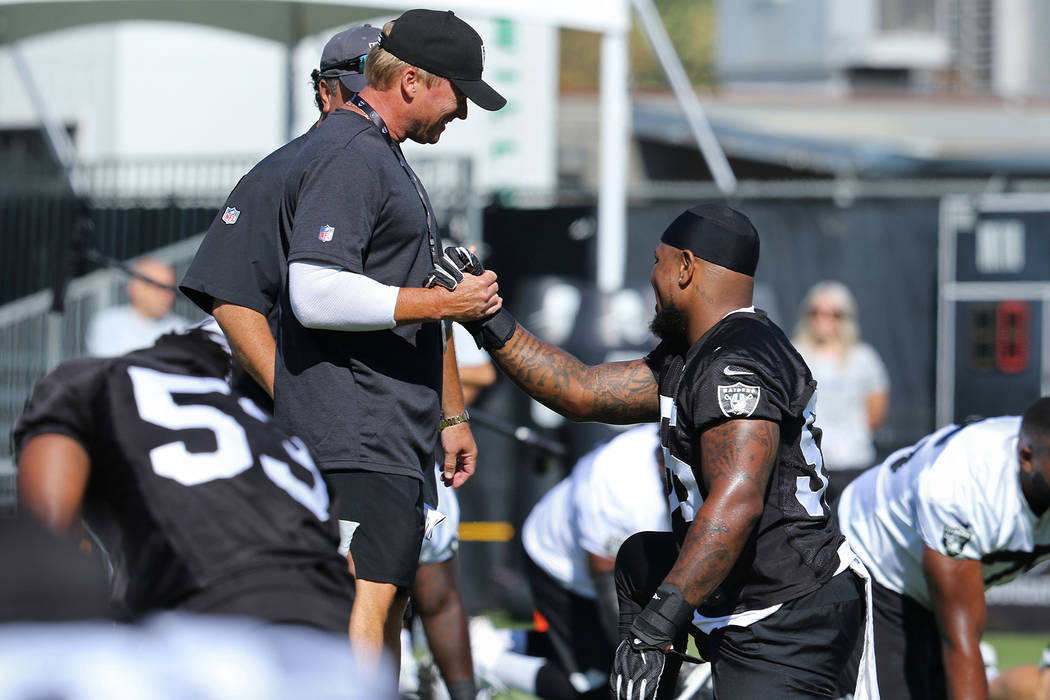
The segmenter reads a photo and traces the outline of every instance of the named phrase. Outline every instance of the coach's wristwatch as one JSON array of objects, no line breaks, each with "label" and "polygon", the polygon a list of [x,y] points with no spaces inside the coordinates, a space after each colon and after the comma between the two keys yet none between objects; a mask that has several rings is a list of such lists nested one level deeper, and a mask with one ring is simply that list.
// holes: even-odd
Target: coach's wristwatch
[{"label": "coach's wristwatch", "polygon": [[465,409],[463,413],[450,417],[442,419],[439,423],[439,429],[442,430],[448,427],[461,423],[469,421],[469,414]]}]

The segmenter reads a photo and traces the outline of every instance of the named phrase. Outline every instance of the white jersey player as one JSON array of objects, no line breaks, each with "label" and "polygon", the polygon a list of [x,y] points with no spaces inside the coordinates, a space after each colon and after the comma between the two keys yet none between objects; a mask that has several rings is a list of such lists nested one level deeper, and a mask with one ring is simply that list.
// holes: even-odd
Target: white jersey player
[{"label": "white jersey player", "polygon": [[978,645],[985,620],[984,588],[1011,580],[1050,555],[1050,398],[1041,399],[1027,409],[1023,417],[1008,416],[943,427],[911,447],[899,450],[845,488],[838,509],[843,533],[875,579],[875,635],[879,682],[883,698],[941,697],[948,691],[954,697],[984,697],[988,690]]},{"label": "white jersey player", "polygon": [[671,527],[668,503],[663,484],[658,424],[647,424],[628,430],[593,450],[578,461],[570,475],[557,484],[535,505],[522,527],[522,541],[526,554],[526,573],[537,616],[547,626],[543,635],[531,635],[523,647],[511,652],[490,634],[490,641],[470,628],[481,673],[494,687],[508,686],[544,698],[587,698],[604,696],[616,642],[617,602],[613,573],[616,555],[623,541],[638,531],[669,531]]},{"label": "white jersey player", "polygon": [[656,466],[656,451],[659,447],[658,424],[647,424],[624,432],[581,458],[569,475],[549,491],[534,507],[523,525],[522,542],[527,554],[537,566],[567,589],[583,597],[594,599],[597,595],[588,562],[588,553],[613,560],[626,537],[640,531],[670,531],[670,526],[666,495]]}]

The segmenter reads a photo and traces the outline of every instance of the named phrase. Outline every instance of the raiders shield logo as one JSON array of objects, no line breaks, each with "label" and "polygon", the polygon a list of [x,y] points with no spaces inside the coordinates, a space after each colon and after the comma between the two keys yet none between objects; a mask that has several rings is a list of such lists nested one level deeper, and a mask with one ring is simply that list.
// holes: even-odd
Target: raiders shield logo
[{"label": "raiders shield logo", "polygon": [[968,527],[945,526],[942,538],[942,542],[948,555],[952,557],[957,557],[962,553],[965,546],[972,538],[973,534]]},{"label": "raiders shield logo", "polygon": [[760,387],[750,386],[738,382],[731,385],[718,385],[718,401],[721,412],[729,418],[750,416],[756,410],[759,400],[761,391]]}]

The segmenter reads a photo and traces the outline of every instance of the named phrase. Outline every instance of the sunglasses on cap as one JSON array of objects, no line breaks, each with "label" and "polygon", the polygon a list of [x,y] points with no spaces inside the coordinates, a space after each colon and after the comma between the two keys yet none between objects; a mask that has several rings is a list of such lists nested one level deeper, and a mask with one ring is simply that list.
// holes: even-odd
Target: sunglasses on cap
[{"label": "sunglasses on cap", "polygon": [[363,73],[366,63],[367,53],[359,56],[341,61],[330,65],[325,68],[323,72],[327,72],[335,70]]}]

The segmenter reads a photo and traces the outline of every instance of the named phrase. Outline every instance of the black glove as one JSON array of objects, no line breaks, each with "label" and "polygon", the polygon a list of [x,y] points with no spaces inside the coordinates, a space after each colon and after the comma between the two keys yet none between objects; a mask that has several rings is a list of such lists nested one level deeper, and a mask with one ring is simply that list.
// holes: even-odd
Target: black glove
[{"label": "black glove", "polygon": [[612,695],[617,700],[655,700],[667,655],[671,653],[678,655],[672,648],[674,640],[692,619],[693,607],[686,602],[679,588],[673,584],[663,583],[657,590],[652,599],[637,617],[631,627],[628,638],[622,640],[616,651],[613,668],[609,678]]},{"label": "black glove", "polygon": [[[450,246],[445,248],[444,253],[424,282],[423,287],[442,286],[449,290],[454,290],[463,277],[464,273],[479,275],[484,272],[484,266],[476,255],[463,246]],[[479,348],[489,350],[501,348],[513,334],[517,324],[512,314],[502,309],[489,317],[461,323],[470,332]]]},{"label": "black glove", "polygon": [[475,275],[481,275],[485,269],[479,258],[467,248],[463,246],[448,246],[444,252],[444,257],[451,259],[455,265],[457,265],[460,271]]},{"label": "black glove", "polygon": [[484,268],[479,258],[463,246],[450,246],[445,248],[444,253],[436,262],[434,269],[429,273],[423,283],[423,287],[428,288],[436,286],[441,286],[453,291],[463,278],[464,273],[479,275],[484,272]]},{"label": "black glove", "polygon": [[613,669],[610,675],[610,688],[612,696],[616,700],[655,700],[666,661],[665,652],[661,649],[643,644],[636,638],[622,640],[615,653]]}]

